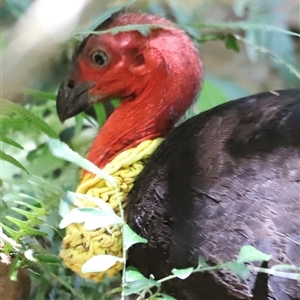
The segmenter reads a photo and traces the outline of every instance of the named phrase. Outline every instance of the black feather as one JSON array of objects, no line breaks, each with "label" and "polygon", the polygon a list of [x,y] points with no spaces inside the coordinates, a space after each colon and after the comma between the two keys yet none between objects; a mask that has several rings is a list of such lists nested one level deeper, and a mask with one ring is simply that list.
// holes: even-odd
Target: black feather
[{"label": "black feather", "polygon": [[[192,118],[173,130],[151,158],[148,164],[137,180],[129,197],[126,209],[129,225],[139,234],[148,239],[148,244],[136,244],[129,252],[129,265],[135,266],[147,276],[153,275],[158,279],[171,274],[171,269],[196,266],[200,255],[212,264],[236,259],[238,252],[243,245],[250,244],[273,257],[266,267],[281,263],[300,265],[300,200],[299,196],[300,168],[300,89],[264,93],[229,102]],[[181,300],[231,300],[235,299],[276,300],[300,299],[300,282],[273,276],[269,277],[263,274],[253,275],[246,281],[241,280],[227,270],[211,273],[197,273],[184,280],[176,279],[165,283],[163,290]]]}]

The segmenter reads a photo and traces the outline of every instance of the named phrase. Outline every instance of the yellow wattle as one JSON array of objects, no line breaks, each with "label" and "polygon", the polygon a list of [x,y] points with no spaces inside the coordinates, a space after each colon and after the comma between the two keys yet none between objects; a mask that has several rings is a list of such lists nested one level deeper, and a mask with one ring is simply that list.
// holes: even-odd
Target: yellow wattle
[{"label": "yellow wattle", "polygon": [[[142,171],[148,159],[157,148],[163,139],[161,138],[155,138],[157,139],[144,141],[134,148],[128,149],[119,154],[109,163],[102,169],[114,178],[117,185],[117,189],[105,180],[93,174],[87,173],[82,179],[76,190],[77,193],[89,195],[103,200],[112,207],[117,214],[120,216],[119,201],[124,209],[126,205],[126,199],[128,194],[132,188],[136,178]],[[111,225],[108,231],[105,227],[94,230],[86,230],[82,223],[73,223],[67,227],[60,254],[66,266],[72,270],[80,276],[98,281],[102,281],[106,275],[112,277],[119,273],[122,269],[123,265],[119,262],[104,272],[92,273],[82,273],[82,268],[83,264],[95,255],[105,254],[123,257],[123,240],[120,226],[116,225]],[[97,202],[89,198],[82,199],[78,197],[74,203],[74,207],[98,207]]]}]

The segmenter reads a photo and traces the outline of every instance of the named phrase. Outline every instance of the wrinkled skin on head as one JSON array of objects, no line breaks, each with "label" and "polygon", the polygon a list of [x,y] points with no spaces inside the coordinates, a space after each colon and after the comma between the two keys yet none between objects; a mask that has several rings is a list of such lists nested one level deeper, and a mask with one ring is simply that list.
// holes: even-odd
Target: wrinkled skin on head
[{"label": "wrinkled skin on head", "polygon": [[[132,13],[124,15],[120,14],[98,27],[98,31],[131,24],[154,24],[163,27],[152,29],[150,34],[146,36],[137,31],[120,32],[114,35],[110,33],[89,36],[81,45],[77,53],[74,68],[70,75],[61,86],[58,94],[57,105],[58,115],[62,121],[84,110],[94,103],[118,97],[122,100],[121,105],[109,119],[109,125],[104,125],[95,142],[96,146],[91,148],[89,158],[100,166],[109,160],[107,156],[104,161],[100,158],[109,146],[112,157],[123,149],[125,149],[146,139],[161,136],[165,136],[193,102],[196,97],[201,85],[202,71],[200,59],[196,49],[187,35],[168,21],[158,16]],[[102,144],[105,148],[100,150]]]}]

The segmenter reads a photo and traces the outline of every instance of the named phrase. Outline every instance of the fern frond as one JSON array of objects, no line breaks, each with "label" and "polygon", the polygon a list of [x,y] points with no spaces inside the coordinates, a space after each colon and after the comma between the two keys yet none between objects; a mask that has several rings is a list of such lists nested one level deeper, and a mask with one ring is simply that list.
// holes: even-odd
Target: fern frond
[{"label": "fern frond", "polygon": [[3,99],[1,100],[2,104],[2,114],[9,116],[14,114],[20,117],[24,120],[28,122],[36,128],[44,133],[48,136],[52,138],[58,138],[58,136],[56,132],[45,122],[34,114],[22,106],[14,103],[8,100]]},{"label": "fern frond", "polygon": [[37,90],[26,88],[22,88],[21,91],[26,95],[46,100],[56,100],[56,94],[48,92],[45,92]]},{"label": "fern frond", "polygon": [[124,8],[132,5],[136,0],[131,0],[127,2],[127,3],[115,6],[111,8],[106,10],[102,13],[89,25],[88,30],[89,31],[94,29],[95,28],[100,24],[101,24],[111,17],[114,14],[118,12]]},{"label": "fern frond", "polygon": [[114,27],[106,30],[96,31],[87,31],[79,32],[78,35],[86,35],[90,34],[101,35],[109,33],[113,35],[115,35],[121,32],[136,31],[138,31],[141,35],[146,36],[150,34],[151,30],[155,29],[168,28],[165,26],[149,24],[139,24],[137,25],[127,25]]},{"label": "fern frond", "polygon": [[[55,203],[58,203],[57,195],[54,193],[56,192],[55,188],[51,195],[47,190],[47,196],[41,197],[42,200],[26,194],[20,193],[18,194],[18,198],[20,197],[24,200],[14,200],[13,195],[6,195],[18,205],[23,206],[23,208],[17,207],[13,207],[12,209],[21,215],[20,217],[16,216],[6,216],[6,219],[11,222],[19,229],[16,231],[5,224],[0,223],[7,232],[16,242],[20,242],[24,237],[47,236],[47,233],[41,229],[49,212],[53,209]],[[27,218],[24,221],[24,215]]]},{"label": "fern frond", "polygon": [[18,235],[18,232],[12,229],[6,225],[1,222],[0,221],[0,225],[4,230],[5,228],[5,231],[10,235],[11,239],[12,237],[15,241]]},{"label": "fern frond", "polygon": [[17,126],[21,125],[25,122],[24,121],[22,118],[18,117],[11,118],[11,117],[0,115],[0,131],[2,131],[8,127]]},{"label": "fern frond", "polygon": [[35,214],[29,211],[28,211],[21,209],[20,209],[16,207],[12,207],[12,211],[13,210],[23,215],[28,219],[29,219],[33,218]]},{"label": "fern frond", "polygon": [[191,23],[187,25],[202,29],[214,29],[225,30],[223,29],[229,30],[240,30],[247,31],[252,30],[259,31],[276,32],[292,36],[299,37],[300,37],[300,34],[298,33],[287,30],[285,30],[281,28],[263,23],[240,22],[221,22],[217,23]]},{"label": "fern frond", "polygon": [[234,35],[234,36],[236,39],[241,41],[247,45],[254,48],[255,49],[260,52],[263,53],[270,55],[274,60],[276,62],[279,64],[281,64],[287,68],[290,72],[298,78],[300,79],[300,72],[295,69],[292,65],[288,63],[277,55],[263,46],[257,45],[246,39],[238,35]]},{"label": "fern frond", "polygon": [[[21,201],[16,201],[14,202],[20,205],[22,205],[26,207],[35,213],[31,215],[37,215],[37,214],[42,216],[42,215],[46,214],[46,210],[44,208],[40,208],[32,205],[28,203]],[[28,196],[27,199],[35,199],[32,197]],[[11,208],[15,210],[17,209],[15,208]]]},{"label": "fern frond", "polygon": [[22,238],[26,236],[47,236],[47,233],[41,231],[36,229],[32,228],[34,226],[38,226],[42,221],[37,218],[36,217],[36,216],[30,218],[25,221],[19,219],[14,217],[8,216],[6,216],[6,219],[16,225],[19,229],[18,231],[15,231],[7,227],[6,225],[2,224],[3,228],[7,231],[16,242],[19,242],[21,238]]},{"label": "fern frond", "polygon": [[6,161],[15,166],[21,169],[27,173],[29,174],[29,173],[25,167],[18,161],[13,157],[10,155],[5,153],[4,151],[0,150],[0,159]]},{"label": "fern frond", "polygon": [[20,149],[23,150],[24,148],[18,143],[11,139],[6,136],[5,136],[2,134],[0,134],[0,141],[1,141],[5,143]]}]

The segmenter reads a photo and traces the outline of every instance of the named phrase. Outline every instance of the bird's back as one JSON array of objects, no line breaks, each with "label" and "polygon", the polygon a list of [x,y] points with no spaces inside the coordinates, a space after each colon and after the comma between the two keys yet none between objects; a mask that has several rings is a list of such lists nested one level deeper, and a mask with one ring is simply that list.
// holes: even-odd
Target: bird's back
[{"label": "bird's back", "polygon": [[[147,276],[153,274],[158,279],[170,274],[172,268],[184,268],[197,265],[200,254],[211,264],[234,260],[243,245],[252,245],[267,254],[272,254],[272,259],[267,263],[256,265],[270,268],[273,264],[289,264],[300,265],[300,210],[299,187],[300,177],[299,164],[300,136],[300,89],[283,91],[263,93],[227,103],[197,116],[185,122],[173,130],[149,161],[130,194],[126,211],[129,223],[136,232],[148,239],[148,244],[136,244],[129,252],[129,264],[137,267]],[[268,278],[267,274],[252,275],[248,281],[242,281],[226,270],[213,273],[197,273],[184,280],[177,279],[166,283],[164,287],[167,292],[181,300],[231,300],[235,299],[276,300],[300,300],[300,282],[273,276]]]}]

